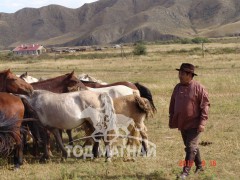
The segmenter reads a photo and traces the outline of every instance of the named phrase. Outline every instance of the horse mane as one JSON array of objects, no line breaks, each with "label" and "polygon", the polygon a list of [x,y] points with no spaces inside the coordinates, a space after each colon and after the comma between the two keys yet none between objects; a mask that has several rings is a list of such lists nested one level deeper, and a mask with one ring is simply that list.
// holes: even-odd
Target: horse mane
[{"label": "horse mane", "polygon": [[158,112],[157,111],[156,107],[155,106],[153,101],[153,97],[151,91],[146,87],[137,82],[138,83],[134,83],[135,85],[138,89],[140,93],[140,96],[145,98],[148,99],[151,105],[153,112],[154,113]]},{"label": "horse mane", "polygon": [[19,121],[17,117],[16,116],[9,118],[6,117],[4,113],[0,111],[0,155],[4,157],[8,156],[12,151],[14,147],[14,143],[18,141],[18,140],[22,138],[20,136],[16,136],[19,134],[17,132],[19,131],[18,122]]}]

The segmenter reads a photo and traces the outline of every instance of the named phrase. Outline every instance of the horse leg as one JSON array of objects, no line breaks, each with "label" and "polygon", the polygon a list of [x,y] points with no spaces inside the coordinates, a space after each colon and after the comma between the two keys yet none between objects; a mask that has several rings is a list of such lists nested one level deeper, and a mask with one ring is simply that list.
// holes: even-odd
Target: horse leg
[{"label": "horse leg", "polygon": [[107,132],[107,137],[104,137],[104,140],[106,152],[105,157],[106,155],[106,160],[104,161],[108,162],[111,162],[112,153],[111,150],[111,146],[112,142],[110,141],[112,141],[116,138],[115,136],[116,134],[114,130],[111,130]]},{"label": "horse leg", "polygon": [[33,148],[32,155],[35,156],[35,157],[40,155],[39,148],[39,144],[41,141],[41,137],[40,130],[41,130],[44,128],[42,127],[37,123],[39,122],[28,122],[28,126],[31,133],[33,137]]},{"label": "horse leg", "polygon": [[66,160],[67,156],[67,151],[66,151],[64,146],[63,143],[62,139],[60,135],[59,129],[54,128],[52,129],[51,130],[51,131],[54,135],[55,139],[59,146],[62,151],[62,155],[64,159],[65,158]]},{"label": "horse leg", "polygon": [[[126,153],[127,153],[125,161],[134,161],[134,160],[137,155],[138,150],[137,150],[140,145],[139,137],[140,135],[139,131],[138,131],[134,125],[130,125],[128,128],[129,132],[130,132],[128,136],[126,149]],[[132,147],[132,151],[131,149]],[[132,156],[132,158],[130,157]],[[132,152],[132,155],[131,154]]]},{"label": "horse leg", "polygon": [[22,136],[23,153],[26,154],[27,154],[28,150],[29,150],[27,140],[27,131],[26,133],[27,129],[27,124],[26,123],[22,123],[21,127],[25,130],[21,132]]},{"label": "horse leg", "polygon": [[19,131],[15,133],[17,134],[13,134],[16,144],[14,150],[14,169],[17,169],[21,167],[19,166],[23,164],[23,142],[21,136],[20,128],[21,124],[18,126],[19,130]]},{"label": "horse leg", "polygon": [[15,147],[14,152],[14,168],[17,169],[21,167],[19,166],[23,164],[23,149],[22,142],[18,142]]},{"label": "horse leg", "polygon": [[73,146],[73,140],[71,131],[73,130],[66,130],[66,132],[69,138],[69,145]]},{"label": "horse leg", "polygon": [[140,127],[140,134],[142,138],[142,147],[141,151],[143,155],[147,155],[148,147],[148,136],[146,132],[146,128],[144,124]]},{"label": "horse leg", "polygon": [[46,160],[50,158],[49,149],[50,142],[50,138],[49,131],[45,129],[41,132],[41,134],[43,142],[44,152],[41,158],[40,157],[40,162],[46,162]]},{"label": "horse leg", "polygon": [[98,133],[94,134],[97,136],[94,138],[96,141],[94,141],[92,152],[94,157],[95,158],[99,157],[99,145],[101,138],[101,136],[98,136],[102,133]]},{"label": "horse leg", "polygon": [[127,145],[134,145],[138,146],[140,145],[139,140],[139,131],[137,131],[135,126],[131,125],[128,127],[128,131],[130,132],[128,136],[131,136],[129,137],[128,138]]},{"label": "horse leg", "polygon": [[47,144],[47,150],[50,157],[54,157],[53,156],[51,149],[50,137],[51,138],[50,136],[51,134],[49,130],[45,131],[47,132],[47,141],[48,139]]},{"label": "horse leg", "polygon": [[[59,129],[59,134],[62,141],[63,143],[63,130]],[[60,148],[57,142],[55,142],[56,151],[59,152],[60,152]]]},{"label": "horse leg", "polygon": [[106,159],[105,161],[107,162],[111,162],[112,153],[111,150],[111,143],[109,142],[105,142],[106,154],[105,153]]}]

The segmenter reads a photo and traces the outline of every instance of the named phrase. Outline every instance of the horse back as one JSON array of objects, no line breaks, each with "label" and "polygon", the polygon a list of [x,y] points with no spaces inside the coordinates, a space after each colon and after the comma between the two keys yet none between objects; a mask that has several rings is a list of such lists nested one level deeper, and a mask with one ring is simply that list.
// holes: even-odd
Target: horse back
[{"label": "horse back", "polygon": [[112,86],[123,85],[135,90],[138,90],[137,86],[134,84],[130,82],[124,81],[111,83],[109,84],[103,84],[96,82],[86,81],[82,81],[85,86],[93,88],[97,88],[110,87]]}]

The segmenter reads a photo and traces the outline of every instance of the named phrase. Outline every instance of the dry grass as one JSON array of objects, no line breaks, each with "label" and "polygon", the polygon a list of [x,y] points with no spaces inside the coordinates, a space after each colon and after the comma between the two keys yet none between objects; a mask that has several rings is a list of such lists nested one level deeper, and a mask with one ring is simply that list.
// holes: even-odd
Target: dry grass
[{"label": "dry grass", "polygon": [[[60,155],[56,154],[52,161],[46,164],[39,164],[37,160],[29,156],[25,157],[27,161],[18,172],[13,172],[8,169],[12,166],[2,159],[1,164],[0,175],[1,179],[175,179],[177,174],[182,170],[178,165],[179,161],[184,159],[184,148],[179,131],[168,129],[168,109],[171,92],[176,83],[178,83],[177,73],[174,69],[179,67],[182,62],[189,62],[194,64],[198,67],[195,72],[200,75],[194,79],[205,85],[209,92],[211,104],[210,115],[206,130],[201,136],[201,141],[213,143],[207,146],[200,146],[202,155],[202,159],[206,161],[205,173],[201,175],[191,175],[189,179],[240,179],[240,173],[239,171],[240,165],[239,153],[240,149],[240,123],[239,119],[240,111],[240,54],[224,54],[218,55],[210,54],[206,54],[204,58],[201,56],[187,53],[181,54],[166,54],[164,51],[193,48],[201,45],[161,45],[157,46],[148,46],[148,56],[135,57],[131,56],[126,59],[119,58],[97,59],[76,59],[72,60],[62,59],[55,60],[53,59],[36,61],[4,62],[0,64],[1,69],[11,68],[14,72],[19,74],[28,70],[33,77],[53,77],[75,70],[75,74],[87,73],[92,76],[107,82],[122,81],[140,82],[150,88],[153,94],[158,111],[154,118],[146,121],[150,141],[157,145],[157,153],[155,158],[148,158],[138,157],[135,162],[123,162],[122,158],[117,158],[111,163],[105,163],[103,158],[96,162],[86,161],[70,158],[64,163],[60,163]],[[205,47],[216,49],[226,47],[239,47],[240,45],[236,44],[209,44]],[[216,161],[216,166],[210,165],[212,160]],[[119,49],[114,51],[120,54]]]}]

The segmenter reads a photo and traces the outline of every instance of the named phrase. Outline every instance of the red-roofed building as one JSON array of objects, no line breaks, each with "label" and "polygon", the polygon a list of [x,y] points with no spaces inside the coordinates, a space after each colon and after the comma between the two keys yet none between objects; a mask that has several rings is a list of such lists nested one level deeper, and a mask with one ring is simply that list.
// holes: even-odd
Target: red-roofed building
[{"label": "red-roofed building", "polygon": [[39,55],[47,51],[46,50],[42,45],[35,44],[31,44],[33,45],[23,45],[19,46],[14,49],[13,48],[13,53],[16,55]]}]

